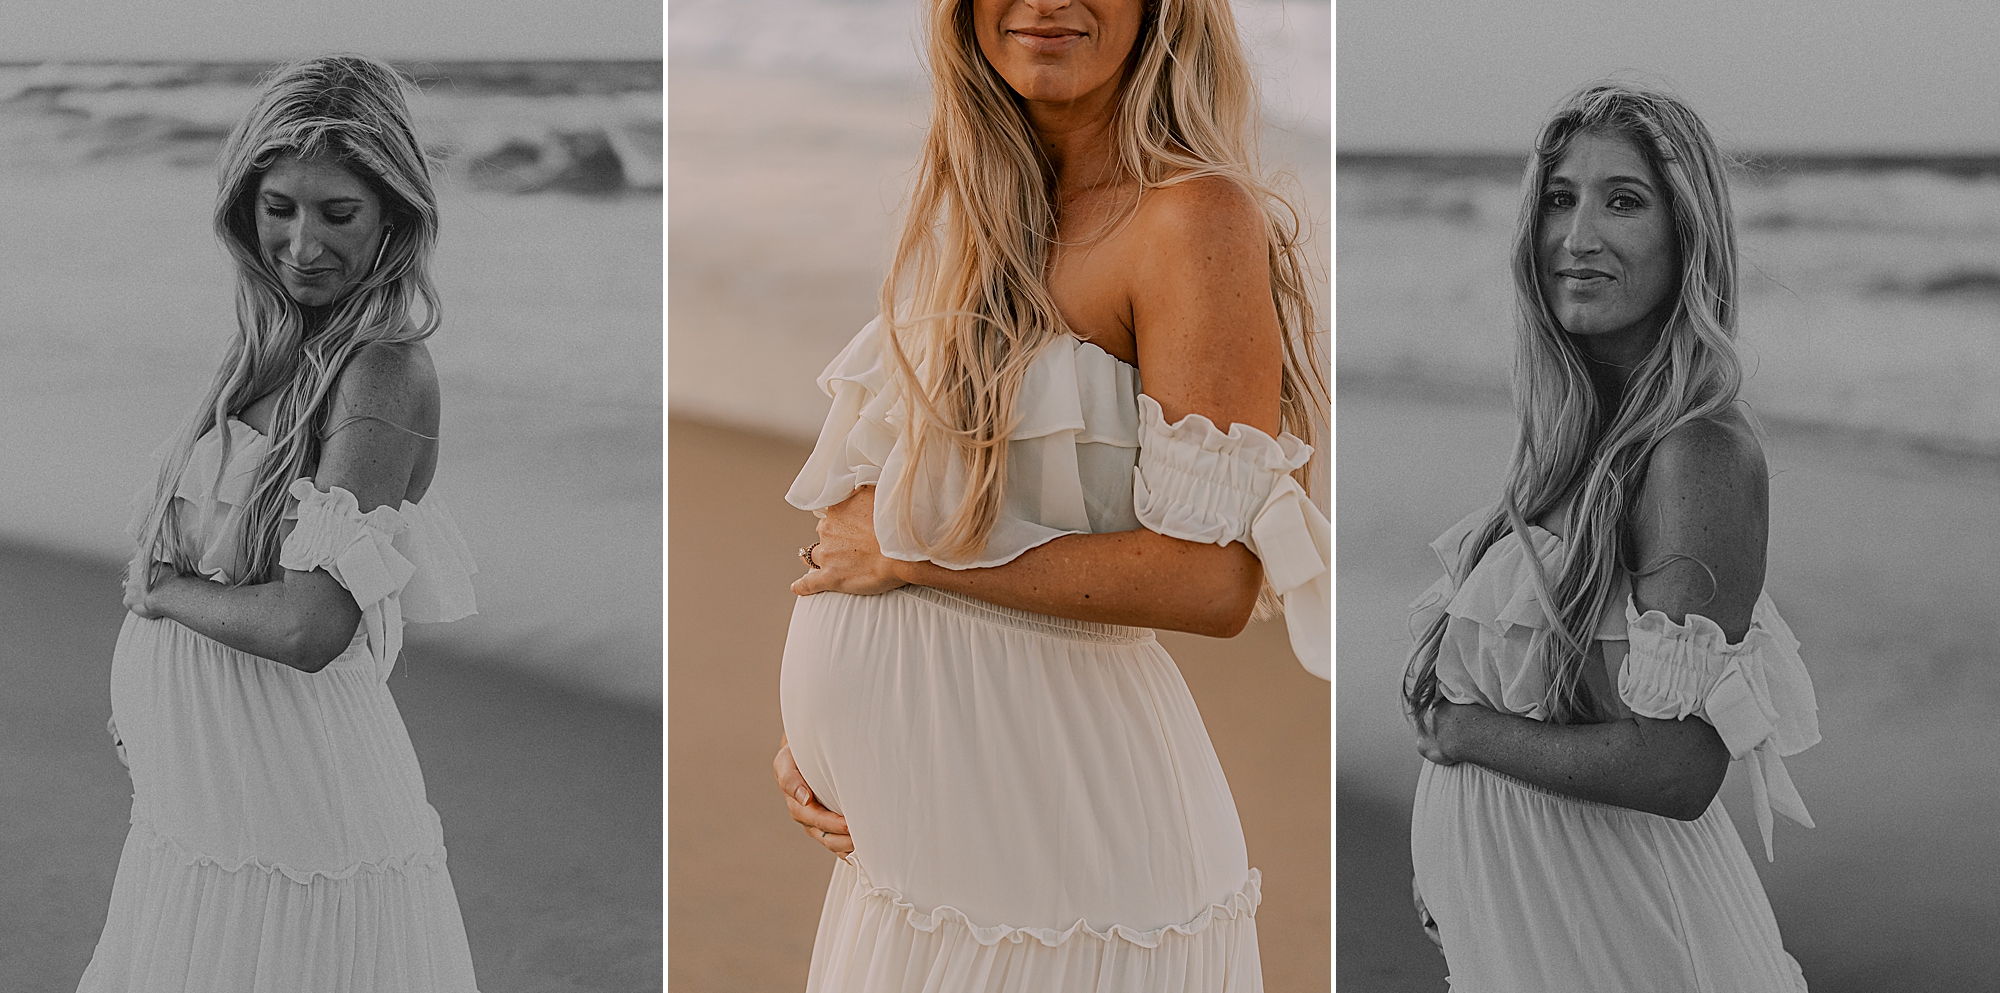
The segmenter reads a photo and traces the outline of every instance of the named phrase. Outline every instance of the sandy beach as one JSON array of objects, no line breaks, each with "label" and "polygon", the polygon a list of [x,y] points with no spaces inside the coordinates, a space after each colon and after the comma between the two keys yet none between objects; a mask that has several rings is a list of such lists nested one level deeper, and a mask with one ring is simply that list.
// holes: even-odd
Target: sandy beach
[{"label": "sandy beach", "polygon": [[[812,540],[814,517],[785,505],[782,495],[810,449],[805,444],[673,418],[669,426],[669,985],[676,989],[739,993],[803,988],[832,859],[791,822],[772,782],[771,763],[782,730],[777,697],[779,661],[793,598],[787,586],[800,570],[793,549]],[[1292,659],[1282,625],[1266,622],[1229,641],[1163,634],[1194,695],[1224,767],[1243,822],[1251,863],[1263,870],[1264,900],[1257,916],[1266,988],[1273,990],[1329,990],[1329,689]]]},{"label": "sandy beach", "polygon": [[[1978,988],[2000,969],[2000,947],[1968,937],[2000,932],[2000,873],[1991,857],[1991,824],[2000,813],[2000,783],[1992,775],[1992,756],[2000,753],[2000,671],[1991,664],[2000,629],[1993,607],[2000,584],[2000,463],[1782,424],[1767,425],[1772,507],[1767,589],[1800,637],[1817,692],[1823,742],[1786,762],[1818,826],[1810,831],[1780,820],[1774,862],[1764,862],[1743,783],[1733,774],[1722,793],[1768,892],[1786,943],[1816,991]],[[1339,823],[1338,966],[1344,989],[1388,991],[1441,989],[1444,963],[1417,931],[1409,898],[1408,818],[1419,759],[1395,697],[1408,645],[1407,606],[1439,573],[1429,540],[1496,493],[1512,436],[1505,405],[1451,399],[1433,388],[1343,382],[1339,401],[1337,795]]]},{"label": "sandy beach", "polygon": [[[618,993],[661,988],[660,927],[661,712],[649,707],[570,692],[523,674],[529,668],[459,648],[444,628],[416,628],[391,684],[425,774],[428,797],[442,818],[453,877],[483,993]],[[129,814],[131,787],[104,731],[112,650],[123,615],[115,561],[68,556],[26,546],[0,546],[0,723],[0,990],[72,990],[100,932]]]}]

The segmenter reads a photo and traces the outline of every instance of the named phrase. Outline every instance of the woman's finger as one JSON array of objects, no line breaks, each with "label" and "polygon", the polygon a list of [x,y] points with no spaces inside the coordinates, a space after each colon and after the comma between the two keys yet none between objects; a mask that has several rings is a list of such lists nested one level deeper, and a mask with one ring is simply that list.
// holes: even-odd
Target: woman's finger
[{"label": "woman's finger", "polygon": [[806,827],[806,834],[834,854],[844,856],[852,853],[854,849],[851,838],[843,834],[833,834]]},{"label": "woman's finger", "polygon": [[774,759],[774,772],[792,818],[802,825],[831,834],[846,835],[847,829],[844,817],[820,804],[805,781],[789,748],[788,738],[781,738],[781,747]]},{"label": "woman's finger", "polygon": [[815,802],[802,803],[788,796],[787,803],[789,814],[797,823],[829,833],[845,835],[849,831],[844,817]]},{"label": "woman's finger", "polygon": [[805,782],[788,745],[788,737],[781,737],[781,746],[774,759],[774,774],[782,793],[790,800],[795,800],[799,803],[810,803],[812,799],[811,791]]}]

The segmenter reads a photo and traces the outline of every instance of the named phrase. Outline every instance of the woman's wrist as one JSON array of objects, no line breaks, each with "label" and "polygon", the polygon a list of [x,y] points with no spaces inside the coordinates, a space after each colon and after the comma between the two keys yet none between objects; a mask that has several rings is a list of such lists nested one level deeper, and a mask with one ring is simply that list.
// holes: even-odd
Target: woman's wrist
[{"label": "woman's wrist", "polygon": [[171,615],[174,593],[188,578],[182,574],[170,569],[156,571],[143,598],[143,605],[147,614],[155,618],[173,619]]},{"label": "woman's wrist", "polygon": [[1436,714],[1436,738],[1439,749],[1454,763],[1465,762],[1478,764],[1481,722],[1488,716],[1497,713],[1475,704],[1457,704],[1448,702],[1440,705]]}]

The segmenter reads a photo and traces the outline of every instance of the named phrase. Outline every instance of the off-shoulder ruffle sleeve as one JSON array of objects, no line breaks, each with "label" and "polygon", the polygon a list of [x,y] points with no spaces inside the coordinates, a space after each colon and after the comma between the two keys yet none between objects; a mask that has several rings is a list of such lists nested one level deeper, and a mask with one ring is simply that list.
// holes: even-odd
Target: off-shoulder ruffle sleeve
[{"label": "off-shoulder ruffle sleeve", "polygon": [[1455,577],[1459,568],[1463,542],[1469,538],[1473,529],[1484,519],[1486,512],[1482,510],[1469,514],[1448,530],[1432,541],[1429,546],[1439,561],[1443,574],[1410,605],[1409,629],[1413,640],[1419,637],[1444,615],[1458,588]]},{"label": "off-shoulder ruffle sleeve", "polygon": [[[1018,422],[1009,436],[1007,483],[999,513],[984,548],[968,560],[945,560],[922,551],[940,534],[963,493],[962,462],[946,445],[926,457],[924,465],[913,465],[902,441],[907,412],[901,382],[894,376],[885,324],[878,316],[850,341],[819,376],[818,385],[833,401],[813,451],[785,497],[793,506],[818,512],[839,503],[861,486],[877,485],[875,528],[884,555],[906,561],[929,561],[954,570],[1004,565],[1029,549],[1068,534],[1131,530],[1138,527],[1122,494],[1109,494],[1099,480],[1113,480],[1123,489],[1138,448],[1136,414],[1131,399],[1137,392],[1137,371],[1095,346],[1075,339],[1058,340],[1045,347],[1028,368],[1017,400]],[[902,498],[910,504],[907,525],[896,509]]]},{"label": "off-shoulder ruffle sleeve", "polygon": [[1292,649],[1309,672],[1331,680],[1331,530],[1328,520],[1289,473],[1308,462],[1313,449],[1289,433],[1274,438],[1248,425],[1236,423],[1226,433],[1201,414],[1190,414],[1169,426],[1157,401],[1141,393],[1138,398],[1140,451],[1133,479],[1134,512],[1141,524],[1154,531],[1185,540],[1219,544],[1241,541],[1260,559],[1271,585],[1283,598]]},{"label": "off-shoulder ruffle sleeve", "polygon": [[385,677],[401,651],[405,619],[423,622],[453,620],[475,612],[469,576],[476,570],[457,527],[443,511],[405,502],[399,509],[383,505],[362,514],[356,496],[338,485],[320,492],[309,477],[294,481],[287,492],[296,500],[296,527],[280,546],[279,565],[296,572],[324,569],[348,591],[362,611],[361,629],[370,654]]},{"label": "off-shoulder ruffle sleeve", "polygon": [[[254,487],[257,469],[269,446],[266,438],[247,425],[232,418],[198,440],[190,451],[189,460],[178,479],[175,494],[181,526],[188,533],[202,536],[198,542],[197,572],[210,580],[230,582],[228,571],[238,558],[239,520]],[[154,488],[150,483],[135,493],[129,505],[130,515],[125,533],[137,542],[153,507]],[[155,467],[172,449],[171,438],[151,453]],[[171,561],[163,544],[152,552],[158,561]],[[223,448],[225,433],[229,449],[225,456]]]},{"label": "off-shoulder ruffle sleeve", "polygon": [[1749,631],[1741,642],[1731,645],[1720,628],[1708,618],[1690,613],[1678,624],[1656,609],[1640,613],[1628,599],[1625,609],[1629,649],[1619,677],[1619,694],[1635,714],[1660,720],[1700,716],[1717,729],[1733,758],[1748,763],[1756,817],[1769,859],[1772,855],[1773,810],[1808,828],[1814,825],[1781,759],[1819,742],[1816,700],[1795,639],[1767,596],[1760,595]]}]

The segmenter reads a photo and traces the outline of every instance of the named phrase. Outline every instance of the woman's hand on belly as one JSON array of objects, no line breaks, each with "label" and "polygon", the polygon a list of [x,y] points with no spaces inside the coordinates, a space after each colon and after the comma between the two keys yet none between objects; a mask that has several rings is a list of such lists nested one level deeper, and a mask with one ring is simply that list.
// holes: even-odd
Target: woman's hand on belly
[{"label": "woman's hand on belly", "polygon": [[784,795],[792,819],[802,825],[808,835],[835,854],[844,856],[853,852],[854,848],[844,817],[820,804],[804,780],[789,748],[788,739],[781,737],[781,746],[774,760],[774,771],[779,787]]},{"label": "woman's hand on belly", "polygon": [[[143,553],[128,564],[124,580],[124,604],[131,613],[144,619],[157,619],[165,615],[154,603],[149,587],[155,587],[176,574],[171,563],[155,562]],[[142,584],[139,578],[147,571],[152,572],[149,581]]]},{"label": "woman's hand on belly", "polygon": [[792,592],[801,596],[830,591],[861,595],[877,595],[908,584],[896,575],[896,562],[881,553],[874,526],[875,486],[863,486],[840,503],[828,508],[817,526],[819,540],[811,549],[809,568],[806,574],[792,584]]},{"label": "woman's hand on belly", "polygon": [[1444,701],[1434,707],[1427,721],[1417,722],[1419,752],[1428,761],[1441,766],[1451,766],[1460,761],[1453,752],[1459,726],[1466,711],[1481,709],[1475,704],[1460,704]]}]

